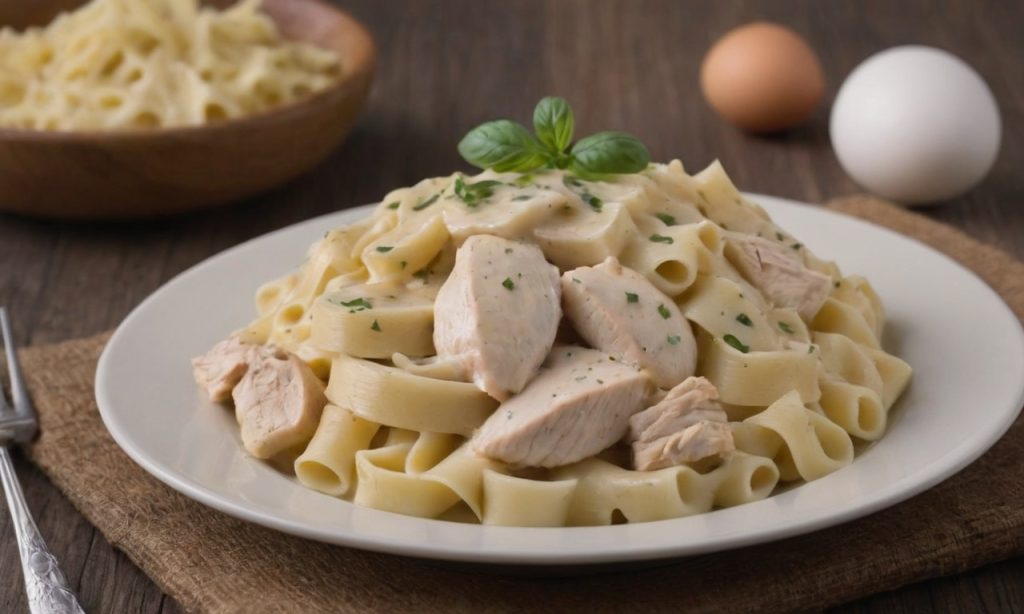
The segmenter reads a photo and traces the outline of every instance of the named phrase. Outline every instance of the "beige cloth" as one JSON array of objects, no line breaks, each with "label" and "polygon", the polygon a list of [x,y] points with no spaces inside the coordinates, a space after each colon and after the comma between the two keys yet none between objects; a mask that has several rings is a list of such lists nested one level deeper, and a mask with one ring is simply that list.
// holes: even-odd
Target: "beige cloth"
[{"label": "beige cloth", "polygon": [[[927,578],[948,574],[1024,553],[1024,428],[1020,419],[987,455],[953,478],[901,505],[841,526],[775,543],[683,560],[646,569],[637,568],[569,577],[527,577],[515,570],[450,565],[372,553],[308,541],[245,523],[200,505],[162,485],[127,458],[104,430],[93,399],[95,363],[107,337],[101,336],[23,350],[24,365],[41,418],[42,434],[29,455],[85,516],[159,584],[189,610],[209,612],[471,611],[494,610],[619,610],[625,607],[663,610],[739,612],[820,608]],[[945,252],[980,274],[1024,319],[1024,265],[995,248],[980,244],[951,228],[875,200],[856,198],[831,204],[834,209],[882,224]]]}]

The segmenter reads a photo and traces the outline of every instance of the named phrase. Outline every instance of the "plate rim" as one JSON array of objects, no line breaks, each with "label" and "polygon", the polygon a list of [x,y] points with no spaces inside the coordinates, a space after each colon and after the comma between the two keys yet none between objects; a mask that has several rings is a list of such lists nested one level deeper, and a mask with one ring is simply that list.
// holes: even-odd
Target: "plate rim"
[{"label": "plate rim", "polygon": [[[181,279],[216,260],[228,257],[254,243],[281,232],[319,224],[328,218],[370,212],[375,203],[339,210],[297,222],[256,236],[208,257],[169,279],[130,311],[107,342],[98,361],[94,387],[96,401],[103,424],[119,447],[141,468],[164,484],[187,497],[228,515],[277,531],[326,543],[386,553],[442,560],[510,565],[582,565],[686,557],[776,541],[839,525],[899,504],[931,488],[963,470],[995,445],[1016,420],[1024,404],[1024,380],[1019,387],[1014,410],[1005,411],[999,421],[991,421],[971,439],[962,441],[935,461],[939,470],[920,471],[889,483],[847,508],[823,513],[810,519],[796,516],[767,530],[722,535],[698,544],[668,541],[664,544],[630,549],[611,547],[569,552],[505,551],[461,545],[442,545],[361,535],[356,532],[339,533],[248,507],[175,471],[148,457],[113,418],[105,385],[108,381],[112,352],[139,313]],[[788,198],[744,192],[744,196],[756,202],[808,209],[844,218],[844,222],[866,225],[902,241],[910,241],[940,257],[981,284],[1016,328],[1017,345],[1024,349],[1024,326],[999,294],[977,274],[946,254],[920,241],[869,221],[833,210]],[[616,526],[539,528],[468,525],[481,531],[498,533],[526,531],[533,532],[572,531],[585,541],[588,532],[614,530]],[[443,521],[397,515],[430,524]],[[671,523],[681,519],[667,519],[644,524]],[[373,513],[398,515],[379,510],[368,510]]]}]

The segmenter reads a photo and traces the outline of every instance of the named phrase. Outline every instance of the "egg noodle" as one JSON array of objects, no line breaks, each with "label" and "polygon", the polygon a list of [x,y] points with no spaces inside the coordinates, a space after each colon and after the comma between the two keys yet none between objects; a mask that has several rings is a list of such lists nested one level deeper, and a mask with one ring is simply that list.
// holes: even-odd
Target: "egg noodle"
[{"label": "egg noodle", "polygon": [[339,60],[334,52],[283,39],[272,20],[259,10],[259,0],[243,0],[224,11],[198,6],[197,0],[94,0],[73,12],[61,14],[45,28],[31,28],[19,33],[7,27],[0,31],[0,126],[41,130],[92,130],[190,126],[262,112],[321,90],[339,76]]},{"label": "egg noodle", "polygon": [[[586,181],[559,170],[435,178],[389,193],[369,219],[330,231],[312,246],[300,270],[261,286],[255,298],[260,317],[239,335],[249,342],[276,345],[304,359],[326,382],[327,403],[312,439],[302,446],[294,466],[298,480],[307,487],[366,506],[409,515],[521,526],[602,525],[673,518],[764,499],[781,483],[816,480],[854,461],[854,442],[872,442],[883,435],[889,410],[912,376],[908,364],[880,348],[885,312],[865,278],[842,275],[836,265],[818,259],[737,191],[718,162],[693,177],[676,161],[602,181]],[[699,350],[697,372],[716,386],[736,448],[711,464],[680,464],[650,471],[634,470],[618,445],[577,463],[551,468],[520,468],[475,453],[469,439],[500,404],[445,361],[432,360],[433,298],[452,270],[455,252],[471,235],[493,235],[539,246],[547,260],[563,271],[616,257],[675,302],[695,334]],[[781,247],[806,268],[828,276],[831,284],[821,308],[806,314],[775,304],[746,279],[737,266],[736,239],[755,236]],[[485,183],[479,199],[467,205],[464,186]]]}]

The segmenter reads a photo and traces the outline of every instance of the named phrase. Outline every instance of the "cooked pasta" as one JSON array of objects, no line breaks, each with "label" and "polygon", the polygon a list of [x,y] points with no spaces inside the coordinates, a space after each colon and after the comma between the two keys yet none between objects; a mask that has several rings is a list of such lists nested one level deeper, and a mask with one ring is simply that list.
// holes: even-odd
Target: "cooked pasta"
[{"label": "cooked pasta", "polygon": [[[819,260],[738,192],[717,162],[693,177],[676,161],[603,181],[589,181],[560,170],[436,178],[387,194],[369,220],[332,231],[313,245],[302,269],[262,286],[256,294],[258,317],[238,338],[299,354],[323,370],[325,358],[333,356],[320,425],[294,465],[298,479],[306,487],[379,509],[425,517],[448,517],[458,510],[485,524],[528,526],[602,525],[673,518],[764,499],[782,482],[816,480],[854,461],[855,442],[871,442],[883,436],[888,412],[910,379],[910,366],[880,349],[884,315],[880,300],[863,277],[841,275],[836,265]],[[489,324],[496,340],[509,335],[505,371],[481,375],[479,360],[448,351],[450,332],[464,342],[466,321],[492,308],[503,312]],[[586,456],[566,457],[578,443],[567,430],[545,457],[534,454],[546,435],[580,421],[623,420],[619,410],[632,401],[627,435],[615,431]],[[682,323],[683,328],[645,337],[616,319],[601,320],[621,337],[632,329],[642,349],[604,346],[603,331],[587,327],[606,307],[595,281],[605,279],[614,311],[634,310],[633,323]],[[480,441],[521,418],[530,425],[548,419],[536,406],[547,404],[567,412],[536,430],[523,461],[510,460],[508,439],[489,447]],[[562,332],[539,372],[528,365],[533,332],[547,329],[553,342],[559,321],[576,333]],[[674,370],[656,362],[687,344],[693,345],[693,365]],[[498,386],[494,380],[526,365],[528,384]],[[658,413],[683,399],[701,399],[690,413]],[[583,414],[568,413],[597,389],[606,403],[589,405]],[[481,267],[479,277],[465,277],[472,253]],[[647,443],[658,457],[648,464],[637,448]],[[682,420],[668,437],[660,430],[670,420]],[[804,294],[786,295],[794,283],[806,283]],[[715,446],[713,453],[694,453],[694,445]],[[615,376],[622,385],[612,390],[604,380]],[[649,282],[647,294],[628,286]],[[469,186],[484,198],[467,197]]]},{"label": "cooked pasta", "polygon": [[0,126],[40,130],[97,130],[189,126],[259,113],[319,91],[338,78],[340,65],[335,52],[283,39],[273,21],[259,9],[259,0],[243,0],[224,11],[199,6],[198,0],[94,0],[73,12],[61,14],[45,27],[16,32],[9,28],[0,29]]}]

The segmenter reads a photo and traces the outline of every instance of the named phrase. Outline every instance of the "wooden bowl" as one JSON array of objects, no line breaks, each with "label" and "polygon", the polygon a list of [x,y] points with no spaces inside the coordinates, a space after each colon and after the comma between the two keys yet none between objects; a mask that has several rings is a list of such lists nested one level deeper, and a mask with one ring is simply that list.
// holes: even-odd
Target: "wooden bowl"
[{"label": "wooden bowl", "polygon": [[[83,219],[149,217],[197,209],[250,196],[291,179],[319,163],[349,132],[367,97],[375,69],[375,47],[366,28],[348,14],[318,0],[263,0],[263,7],[287,38],[305,41],[338,52],[342,63],[342,76],[336,83],[312,96],[258,115],[195,127],[76,132],[51,132],[0,128],[0,209],[39,217]],[[3,0],[0,4],[0,24],[18,26],[47,23],[57,12],[82,4],[81,0]],[[221,6],[233,4],[233,0],[214,0],[209,3]]]}]

